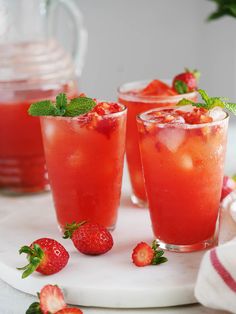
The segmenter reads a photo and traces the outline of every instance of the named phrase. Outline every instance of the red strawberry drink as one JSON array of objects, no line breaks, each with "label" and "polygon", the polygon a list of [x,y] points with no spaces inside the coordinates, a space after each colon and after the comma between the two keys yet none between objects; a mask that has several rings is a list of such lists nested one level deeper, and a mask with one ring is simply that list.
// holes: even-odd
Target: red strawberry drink
[{"label": "red strawberry drink", "polygon": [[223,177],[223,167],[225,155],[228,120],[228,115],[218,107],[208,110],[187,105],[182,107],[153,109],[140,115],[137,119],[140,141],[140,149],[150,213],[154,235],[161,242],[161,247],[176,251],[192,251],[205,248],[214,244],[216,240],[216,230]]},{"label": "red strawberry drink", "polygon": [[0,189],[16,193],[21,193],[36,192],[44,190],[48,186],[48,181],[46,175],[45,160],[41,135],[39,118],[31,117],[26,113],[31,103],[47,98],[55,99],[57,93],[61,91],[66,91],[70,97],[74,97],[78,94],[75,82],[71,82],[70,85],[58,86],[57,88],[45,90],[38,89],[20,92],[10,98],[3,101],[3,96],[1,97],[0,106],[0,115],[3,117],[0,124]]},{"label": "red strawberry drink", "polygon": [[98,223],[106,227],[111,229],[115,227],[121,191],[121,182],[122,178],[126,123],[126,109],[123,105],[101,102],[96,105],[93,110],[85,114],[73,117],[64,117],[51,116],[41,117],[41,122],[47,167],[57,215],[59,226],[63,229],[66,224],[75,222],[86,221]]},{"label": "red strawberry drink", "polygon": [[195,91],[184,94],[179,94],[171,87],[162,81],[154,80],[150,82],[146,81],[129,83],[124,85],[119,88],[119,102],[127,106],[128,108],[126,154],[132,188],[132,194],[131,198],[133,203],[141,207],[146,205],[147,200],[144,183],[138,142],[138,135],[136,121],[136,116],[140,113],[153,108],[160,107],[173,106],[181,99],[185,97],[194,101],[196,100],[196,95]]}]

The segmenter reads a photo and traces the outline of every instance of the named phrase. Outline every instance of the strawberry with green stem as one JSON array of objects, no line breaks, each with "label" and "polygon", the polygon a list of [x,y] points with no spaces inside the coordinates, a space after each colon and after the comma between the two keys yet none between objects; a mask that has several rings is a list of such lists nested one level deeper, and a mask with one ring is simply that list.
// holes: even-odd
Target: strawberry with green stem
[{"label": "strawberry with green stem", "polygon": [[65,239],[70,238],[77,250],[84,254],[89,255],[98,255],[103,254],[109,251],[113,246],[113,239],[111,233],[104,227],[98,224],[84,221],[78,223],[75,222],[71,224],[67,224],[65,227],[65,231],[64,236]]},{"label": "strawberry with green stem", "polygon": [[192,71],[186,68],[184,72],[175,76],[173,80],[172,85],[173,89],[180,94],[183,94],[191,92],[197,90],[198,82],[200,76],[200,72],[198,70],[194,70]]},{"label": "strawberry with green stem", "polygon": [[64,268],[67,264],[69,259],[69,254],[67,251],[60,243],[53,239],[47,238],[40,238],[32,243],[30,246],[23,246],[19,251],[20,254],[24,253],[27,254],[27,258],[29,262],[26,266],[17,269],[23,270],[22,278],[26,278],[35,271],[45,275],[50,275],[58,272]]}]

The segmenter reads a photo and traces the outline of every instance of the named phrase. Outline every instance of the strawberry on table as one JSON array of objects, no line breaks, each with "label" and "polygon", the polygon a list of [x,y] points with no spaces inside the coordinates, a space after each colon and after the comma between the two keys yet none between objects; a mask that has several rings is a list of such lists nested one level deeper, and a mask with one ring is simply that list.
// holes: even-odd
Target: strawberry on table
[{"label": "strawberry on table", "polygon": [[113,244],[113,239],[111,233],[104,227],[100,225],[95,223],[91,223],[83,221],[84,222],[68,224],[65,227],[64,238],[71,238],[73,243],[77,250],[84,254],[91,255],[96,255],[103,254],[107,252],[112,248]]},{"label": "strawberry on table", "polygon": [[58,286],[54,285],[45,285],[40,292],[39,296],[40,304],[40,308],[43,314],[53,313],[57,313],[58,311],[63,309],[67,306],[65,302],[63,294],[61,290]]},{"label": "strawberry on table", "polygon": [[32,243],[30,246],[22,246],[18,253],[26,253],[29,264],[21,268],[17,268],[20,270],[24,270],[23,275],[22,273],[22,278],[25,278],[31,274],[36,271],[45,275],[50,275],[58,272],[65,267],[68,262],[69,258],[69,254],[67,251],[60,243],[53,239],[47,238],[40,238]]},{"label": "strawberry on table", "polygon": [[38,294],[39,302],[35,302],[31,304],[26,312],[26,314],[83,314],[83,312],[78,308],[73,308],[67,307],[67,304],[65,303],[64,296],[61,290],[58,286],[49,284],[45,286],[44,286]]},{"label": "strawberry on table", "polygon": [[197,90],[198,86],[198,81],[200,76],[200,72],[196,70],[190,71],[189,69],[185,69],[185,72],[179,74],[174,77],[173,82],[172,84],[173,88],[177,93],[182,94],[190,92]]},{"label": "strawberry on table", "polygon": [[151,246],[144,242],[141,242],[137,244],[132,253],[132,260],[135,265],[139,267],[141,267],[151,265],[155,265],[163,263],[167,261],[167,257],[163,257],[164,253],[164,251],[158,249],[159,245],[156,240],[154,240]]}]

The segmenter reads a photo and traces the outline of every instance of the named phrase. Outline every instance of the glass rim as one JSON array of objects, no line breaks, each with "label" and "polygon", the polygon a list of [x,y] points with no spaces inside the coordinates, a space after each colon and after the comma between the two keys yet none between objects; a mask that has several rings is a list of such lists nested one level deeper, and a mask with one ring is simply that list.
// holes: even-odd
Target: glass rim
[{"label": "glass rim", "polygon": [[[86,114],[82,114],[77,116],[69,117],[71,116],[54,116],[52,115],[40,116],[40,118],[48,118],[60,120],[71,121],[79,121],[84,122],[82,121],[86,120]],[[100,118],[115,118],[121,116],[125,113],[127,112],[127,107],[124,105],[119,103],[119,102],[115,102],[122,108],[122,110],[118,112],[109,113],[102,115],[97,116]],[[110,103],[108,102],[106,101],[106,103]]]},{"label": "glass rim", "polygon": [[155,108],[151,109],[147,111],[141,113],[136,116],[136,121],[139,121],[147,123],[155,124],[160,128],[164,128],[168,127],[172,128],[189,129],[194,129],[201,128],[209,126],[213,126],[218,125],[224,121],[229,119],[229,115],[226,111],[222,111],[225,113],[225,117],[224,118],[220,120],[216,120],[211,122],[195,124],[179,123],[158,123],[156,120],[152,119],[148,119],[142,116],[146,116],[149,113],[155,111],[159,111],[169,109],[175,109],[178,107],[174,106],[165,106],[167,107]]},{"label": "glass rim", "polygon": [[[184,98],[192,98],[198,95],[196,91],[191,92],[183,94],[172,95],[168,96],[149,96],[135,95],[128,94],[128,92],[133,90],[147,86],[153,79],[146,79],[148,80],[144,80],[134,81],[128,82],[121,85],[117,88],[118,96],[123,100],[140,102],[138,101],[144,101],[148,103],[158,102],[159,103],[173,102],[177,102]],[[161,81],[165,83],[170,84],[171,80],[167,79],[161,79]]]}]

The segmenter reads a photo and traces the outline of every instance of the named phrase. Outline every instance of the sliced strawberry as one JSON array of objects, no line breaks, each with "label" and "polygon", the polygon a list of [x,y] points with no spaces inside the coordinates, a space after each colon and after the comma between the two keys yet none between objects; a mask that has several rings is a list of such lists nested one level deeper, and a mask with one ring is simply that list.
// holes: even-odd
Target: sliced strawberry
[{"label": "sliced strawberry", "polygon": [[221,195],[221,201],[229,194],[234,190],[236,189],[236,183],[234,179],[228,176],[224,176],[223,181],[223,183]]},{"label": "sliced strawberry", "polygon": [[80,309],[76,308],[66,308],[61,310],[57,312],[55,313],[57,314],[83,314],[83,313]]},{"label": "sliced strawberry", "polygon": [[58,311],[63,309],[67,306],[65,302],[63,294],[61,290],[58,286],[52,285],[45,285],[40,292],[40,297],[39,295],[40,303],[40,308],[43,314],[54,313],[58,312]]},{"label": "sliced strawberry", "polygon": [[177,94],[175,90],[165,83],[159,80],[153,80],[143,89],[139,92],[139,95],[144,96],[168,96],[175,95]]},{"label": "sliced strawberry", "polygon": [[151,265],[154,257],[154,252],[152,248],[146,243],[145,242],[141,242],[133,249],[132,258],[133,262],[136,266],[141,267],[149,265]]}]

